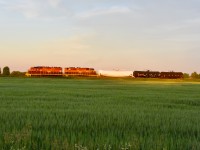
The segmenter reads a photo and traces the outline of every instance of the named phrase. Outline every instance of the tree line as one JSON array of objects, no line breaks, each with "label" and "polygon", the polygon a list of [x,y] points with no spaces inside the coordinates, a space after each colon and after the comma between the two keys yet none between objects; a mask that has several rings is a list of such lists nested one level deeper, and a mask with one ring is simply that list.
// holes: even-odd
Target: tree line
[{"label": "tree line", "polygon": [[0,67],[0,76],[7,77],[9,76],[14,77],[21,77],[25,76],[25,72],[15,71],[10,72],[10,68],[7,66],[5,66],[2,71]]},{"label": "tree line", "polygon": [[200,79],[200,74],[196,73],[198,72],[194,72],[192,73],[191,74],[191,75],[187,73],[185,73],[183,74],[183,78],[187,78],[196,79]]}]

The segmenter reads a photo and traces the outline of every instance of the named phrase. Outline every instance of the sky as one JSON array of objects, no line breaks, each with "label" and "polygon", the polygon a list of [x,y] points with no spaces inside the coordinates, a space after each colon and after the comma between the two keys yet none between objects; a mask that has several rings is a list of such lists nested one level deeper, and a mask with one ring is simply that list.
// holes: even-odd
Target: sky
[{"label": "sky", "polygon": [[200,0],[132,0],[38,0],[0,0],[0,67],[9,66],[12,71],[26,71],[33,66],[50,66],[71,67],[91,67],[96,69],[111,70],[115,69],[122,70],[141,70],[164,71],[180,71],[190,73],[196,71],[200,73]]}]

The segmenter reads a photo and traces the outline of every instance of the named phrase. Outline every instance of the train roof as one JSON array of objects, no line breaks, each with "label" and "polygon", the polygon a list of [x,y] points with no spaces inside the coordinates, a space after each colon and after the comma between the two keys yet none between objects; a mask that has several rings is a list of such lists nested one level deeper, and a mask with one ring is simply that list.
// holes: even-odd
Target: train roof
[{"label": "train roof", "polygon": [[148,71],[135,71],[133,72],[144,73],[148,72],[151,73],[159,73],[159,71],[152,71],[146,70]]},{"label": "train roof", "polygon": [[34,67],[30,67],[33,68],[63,68],[61,67],[56,67],[44,66],[36,66]]}]

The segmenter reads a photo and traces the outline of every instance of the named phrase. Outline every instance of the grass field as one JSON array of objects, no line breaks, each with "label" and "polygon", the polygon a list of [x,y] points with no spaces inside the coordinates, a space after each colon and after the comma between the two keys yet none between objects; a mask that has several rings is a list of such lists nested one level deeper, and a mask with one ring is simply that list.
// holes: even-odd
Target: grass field
[{"label": "grass field", "polygon": [[192,149],[196,150],[200,149],[200,82],[186,82],[179,80],[148,80],[126,79],[65,79],[59,78],[55,79],[49,78],[0,78],[0,145],[1,149],[35,149],[39,150],[43,149],[92,150],[150,150],[174,150],[178,149],[182,150],[186,149],[190,150]]}]

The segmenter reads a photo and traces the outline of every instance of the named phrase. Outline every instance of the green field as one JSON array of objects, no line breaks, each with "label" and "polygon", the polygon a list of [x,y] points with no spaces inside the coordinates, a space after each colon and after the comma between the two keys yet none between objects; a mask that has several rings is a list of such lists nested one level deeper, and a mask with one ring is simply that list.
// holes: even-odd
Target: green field
[{"label": "green field", "polygon": [[178,149],[182,150],[186,149],[190,150],[192,149],[196,150],[200,149],[200,82],[193,82],[177,80],[148,80],[126,79],[70,79],[58,78],[54,79],[50,78],[1,78],[0,79],[0,149],[36,149],[38,150],[45,149],[90,150],[157,150],[174,150]]}]

